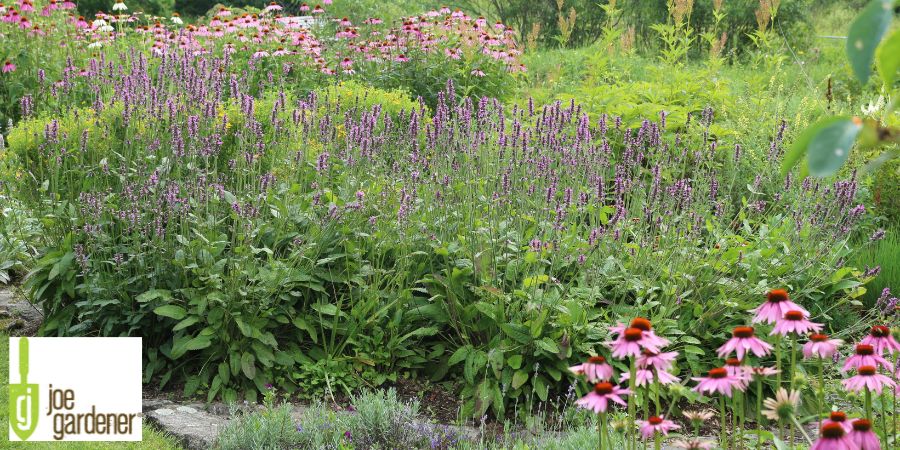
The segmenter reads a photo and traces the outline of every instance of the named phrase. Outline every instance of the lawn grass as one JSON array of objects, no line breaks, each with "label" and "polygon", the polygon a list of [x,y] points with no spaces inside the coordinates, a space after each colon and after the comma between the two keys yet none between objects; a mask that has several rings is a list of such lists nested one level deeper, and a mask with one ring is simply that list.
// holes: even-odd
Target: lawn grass
[{"label": "lawn grass", "polygon": [[9,357],[9,341],[7,335],[0,333],[0,385],[5,386],[0,389],[0,427],[3,431],[0,437],[0,448],[44,449],[92,450],[115,449],[167,450],[181,448],[170,436],[144,424],[143,429],[143,442],[109,442],[105,443],[99,442],[36,442],[32,443],[10,442],[8,436],[9,432],[8,417],[8,395]]}]

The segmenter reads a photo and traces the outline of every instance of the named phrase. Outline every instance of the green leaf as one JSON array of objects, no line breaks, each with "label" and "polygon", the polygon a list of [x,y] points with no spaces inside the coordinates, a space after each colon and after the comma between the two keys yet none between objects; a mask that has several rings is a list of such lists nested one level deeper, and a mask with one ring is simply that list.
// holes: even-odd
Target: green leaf
[{"label": "green leaf", "polygon": [[173,331],[178,331],[197,323],[200,319],[196,316],[192,316],[185,319],[180,322],[174,327],[173,326]]},{"label": "green leaf", "polygon": [[538,374],[533,380],[533,386],[534,392],[539,396],[540,400],[545,402],[547,399],[549,390],[549,386],[545,382],[543,378]]},{"label": "green leaf", "polygon": [[523,361],[523,356],[518,354],[510,357],[509,357],[507,362],[509,366],[513,369],[520,369]]},{"label": "green leaf", "polygon": [[185,345],[185,350],[198,350],[206,348],[211,345],[211,340],[206,336],[198,336],[188,341]]},{"label": "green leaf", "polygon": [[150,301],[159,298],[165,300],[172,299],[170,291],[166,290],[151,289],[137,296],[136,299],[137,301],[142,303]]},{"label": "green leaf", "polygon": [[245,376],[250,379],[254,379],[256,375],[255,358],[253,354],[248,352],[244,352],[241,358],[241,369]]},{"label": "green leaf", "polygon": [[520,324],[510,323],[500,324],[500,327],[503,332],[511,338],[523,344],[527,344],[531,342],[531,336],[529,332],[528,328]]},{"label": "green leaf", "polygon": [[459,348],[455,351],[453,355],[449,358],[448,362],[448,366],[452,366],[466,359],[471,347],[467,345]]},{"label": "green leaf", "polygon": [[523,385],[527,381],[529,377],[529,373],[524,370],[517,370],[513,376],[511,385],[513,389],[517,389]]},{"label": "green leaf", "polygon": [[871,0],[851,23],[846,44],[847,55],[856,78],[863,84],[867,82],[871,72],[875,51],[890,25],[893,15],[892,0]]},{"label": "green leaf", "polygon": [[811,175],[821,177],[832,175],[844,164],[849,157],[850,151],[862,127],[851,119],[844,118],[822,129],[812,140],[809,145],[807,157],[807,164]]},{"label": "green leaf", "polygon": [[838,122],[849,119],[849,117],[841,116],[837,117],[832,117],[824,119],[806,128],[796,139],[785,154],[782,164],[781,172],[784,177],[806,154],[810,144],[815,137],[824,129]]},{"label": "green leaf", "polygon": [[177,320],[181,320],[186,316],[186,312],[184,308],[180,306],[176,305],[164,305],[154,309],[154,313],[158,315],[171,318]]},{"label": "green leaf", "polygon": [[893,85],[898,69],[900,69],[900,28],[892,33],[887,39],[883,41],[878,50],[878,69],[885,86],[890,89]]}]

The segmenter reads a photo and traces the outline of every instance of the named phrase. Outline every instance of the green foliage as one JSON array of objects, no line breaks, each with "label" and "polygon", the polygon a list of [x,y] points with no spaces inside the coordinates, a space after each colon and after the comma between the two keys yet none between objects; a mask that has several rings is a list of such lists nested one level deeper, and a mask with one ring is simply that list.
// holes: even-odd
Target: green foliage
[{"label": "green foliage", "polygon": [[849,61],[858,80],[864,84],[868,81],[875,53],[890,25],[893,15],[893,0],[871,0],[850,25],[847,38],[847,52]]},{"label": "green foliage", "polygon": [[232,420],[221,431],[217,439],[217,446],[223,450],[278,449],[295,448],[300,441],[292,417],[290,404],[275,405],[275,391],[270,389],[265,392],[264,407],[261,411],[243,412],[232,406],[231,411]]}]

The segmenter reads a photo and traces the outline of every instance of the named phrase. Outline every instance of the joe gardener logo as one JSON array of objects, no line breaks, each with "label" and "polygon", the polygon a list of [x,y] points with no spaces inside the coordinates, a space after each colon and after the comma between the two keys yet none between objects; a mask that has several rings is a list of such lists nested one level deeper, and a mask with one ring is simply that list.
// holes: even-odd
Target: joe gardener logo
[{"label": "joe gardener logo", "polygon": [[14,441],[141,441],[141,338],[10,338],[9,419],[10,427],[9,440]]}]

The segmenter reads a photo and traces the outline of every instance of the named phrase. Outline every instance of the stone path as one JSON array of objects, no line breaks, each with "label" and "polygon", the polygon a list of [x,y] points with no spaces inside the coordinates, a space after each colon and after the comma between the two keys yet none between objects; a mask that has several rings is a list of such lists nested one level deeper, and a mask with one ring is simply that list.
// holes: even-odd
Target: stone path
[{"label": "stone path", "polygon": [[43,319],[42,313],[27,301],[18,297],[15,293],[12,286],[8,286],[0,285],[0,329],[12,335],[33,335],[39,326]]}]

